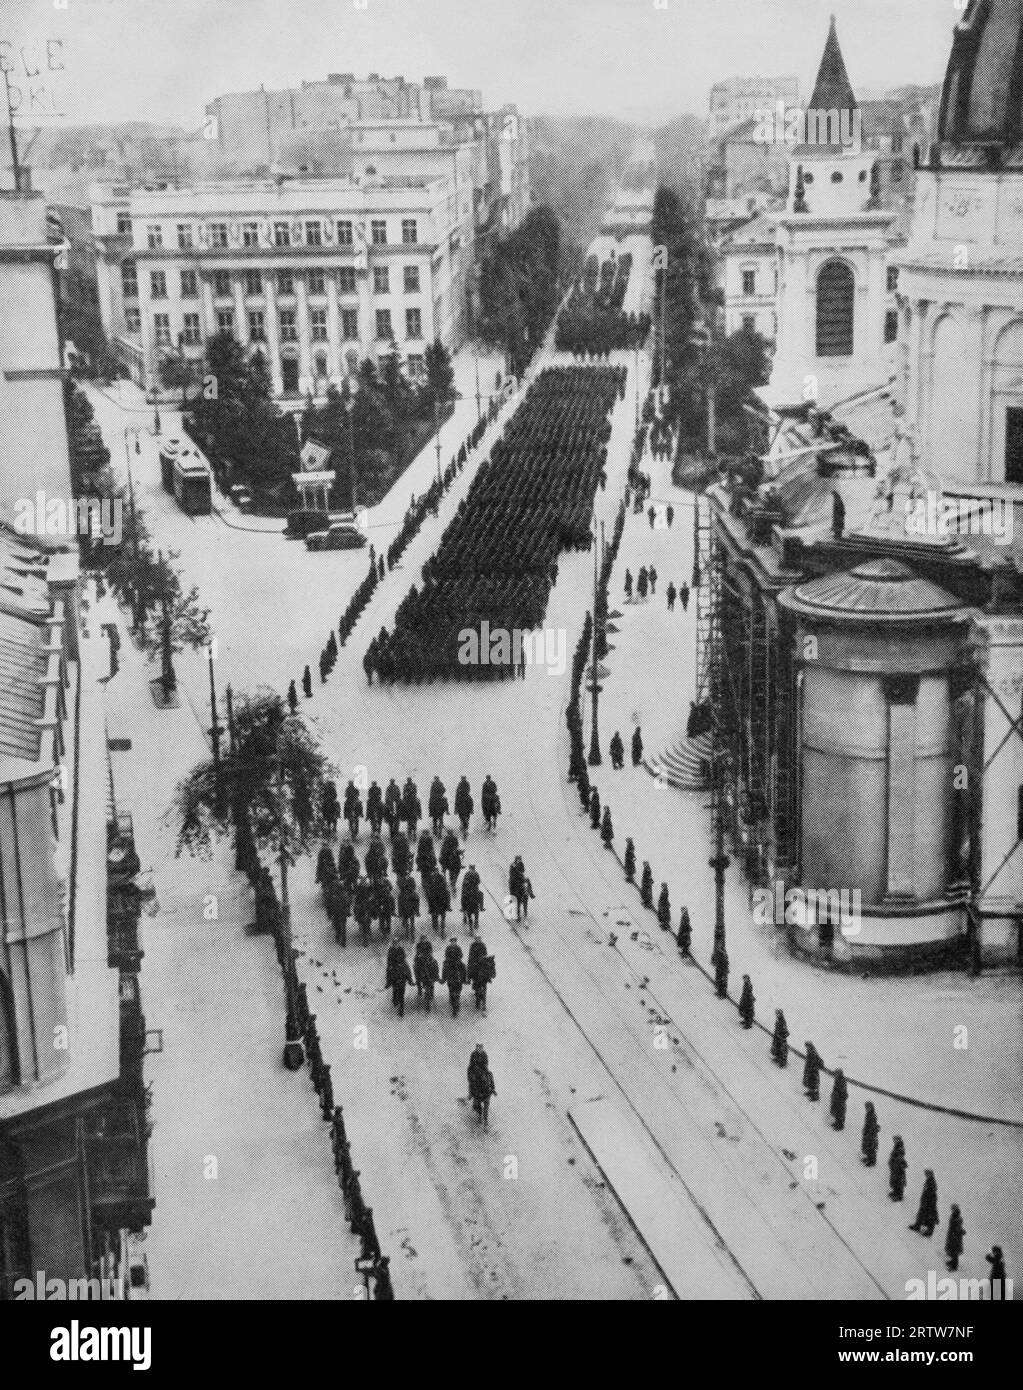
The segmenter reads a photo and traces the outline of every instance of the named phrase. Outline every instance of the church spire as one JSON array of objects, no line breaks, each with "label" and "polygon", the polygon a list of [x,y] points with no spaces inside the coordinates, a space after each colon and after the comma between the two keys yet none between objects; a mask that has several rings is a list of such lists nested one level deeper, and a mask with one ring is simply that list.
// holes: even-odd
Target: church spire
[{"label": "church spire", "polygon": [[859,108],[847,73],[837,34],[835,18],[832,14],[827,38],[810,104],[812,110],[853,110]]}]

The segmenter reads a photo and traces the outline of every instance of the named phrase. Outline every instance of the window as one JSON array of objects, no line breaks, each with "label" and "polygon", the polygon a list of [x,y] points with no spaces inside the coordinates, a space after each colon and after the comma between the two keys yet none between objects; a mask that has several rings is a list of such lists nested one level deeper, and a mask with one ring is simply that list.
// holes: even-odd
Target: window
[{"label": "window", "polygon": [[890,170],[890,182],[897,183],[902,181],[903,173],[903,163],[900,159],[892,163]]},{"label": "window", "polygon": [[325,293],[325,275],[323,269],[313,269],[308,272],[308,292],[313,295],[321,295]]},{"label": "window", "polygon": [[392,336],[391,317],[389,310],[376,310],[376,337],[379,339],[390,339]]},{"label": "window", "polygon": [[349,245],[353,244],[353,225],[351,221],[345,220],[339,220],[337,224],[337,241],[339,245]]},{"label": "window", "polygon": [[259,227],[258,223],[252,222],[245,222],[242,227],[242,246],[251,247],[259,245]]},{"label": "window", "polygon": [[294,282],[293,273],[288,270],[283,270],[277,272],[277,290],[280,295],[290,295],[294,294]]},{"label": "window", "polygon": [[117,215],[117,235],[130,235],[132,231],[132,220],[129,212],[120,211]]},{"label": "window", "polygon": [[854,277],[851,268],[841,261],[834,260],[826,263],[817,275],[816,318],[816,355],[821,356],[850,356],[853,350]]},{"label": "window", "polygon": [[164,271],[151,271],[151,297],[155,299],[167,298],[166,275]]},{"label": "window", "polygon": [[184,313],[183,318],[183,339],[186,344],[197,344],[201,342],[200,318],[198,313]]},{"label": "window", "polygon": [[356,293],[356,272],[354,267],[350,266],[344,266],[339,269],[339,292],[343,294],[352,294]]},{"label": "window", "polygon": [[755,315],[742,315],[742,332],[749,334],[755,333],[756,329],[756,319]]},{"label": "window", "polygon": [[147,233],[148,247],[151,249],[157,249],[162,248],[163,244],[162,237],[162,231],[160,225],[151,225],[147,227]]},{"label": "window", "polygon": [[756,274],[755,270],[744,270],[742,273],[742,292],[744,296],[753,296],[756,292]]},{"label": "window", "polygon": [[290,225],[286,222],[274,222],[274,244],[278,247],[287,247],[291,245],[290,230]]},{"label": "window", "polygon": [[884,342],[889,343],[896,342],[898,335],[898,313],[894,310],[890,310],[885,313],[884,334]]},{"label": "window", "polygon": [[886,286],[888,293],[892,293],[896,291],[898,287],[899,272],[898,267],[891,266],[887,268],[886,275]]},{"label": "window", "polygon": [[190,224],[177,224],[177,244],[179,249],[191,249],[193,245],[192,229]]},{"label": "window", "polygon": [[407,365],[409,374],[413,379],[417,379],[423,376],[425,371],[425,359],[423,354],[409,354],[407,361]]},{"label": "window", "polygon": [[294,310],[281,310],[279,316],[281,342],[297,341],[296,315]]},{"label": "window", "polygon": [[404,290],[407,294],[420,292],[419,266],[406,266],[404,269]]},{"label": "window", "polygon": [[222,249],[228,247],[228,227],[226,223],[212,223],[209,229],[209,243],[212,248]]},{"label": "window", "polygon": [[406,336],[410,338],[422,338],[422,321],[420,308],[411,308],[406,310]]},{"label": "window", "polygon": [[342,309],[341,314],[341,330],[342,338],[346,340],[355,340],[359,339],[358,318],[358,311],[354,309]]},{"label": "window", "polygon": [[382,245],[387,244],[387,231],[386,220],[377,220],[375,219],[371,221],[371,236],[372,244],[377,245]]},{"label": "window", "polygon": [[1006,408],[1005,431],[1005,481],[1009,483],[1023,484],[1023,406],[1010,406]]},{"label": "window", "polygon": [[313,341],[327,341],[327,311],[323,309],[313,309],[310,314],[311,334]]},{"label": "window", "polygon": [[389,271],[388,267],[374,267],[373,271],[374,293],[381,294],[385,294],[389,293]]},{"label": "window", "polygon": [[245,294],[251,296],[259,296],[262,292],[262,280],[261,273],[257,270],[246,270],[244,279]]},{"label": "window", "polygon": [[217,328],[219,333],[233,334],[234,328],[234,313],[230,310],[219,310],[216,315],[217,321]]},{"label": "window", "polygon": [[248,316],[249,324],[249,335],[251,340],[256,341],[265,341],[265,324],[264,313],[261,311],[250,311]]},{"label": "window", "polygon": [[180,275],[181,293],[181,298],[196,298],[198,295],[198,285],[196,272],[193,270],[183,270]]},{"label": "window", "polygon": [[404,244],[417,244],[417,223],[415,219],[402,219],[402,240]]},{"label": "window", "polygon": [[228,271],[214,271],[213,280],[213,287],[214,295],[218,297],[229,297],[232,293],[232,287],[231,276]]},{"label": "window", "polygon": [[159,313],[154,315],[154,333],[155,341],[158,346],[169,346],[171,343],[169,315]]},{"label": "window", "polygon": [[136,307],[129,307],[126,311],[125,316],[126,328],[127,332],[137,335],[141,332],[140,310]]},{"label": "window", "polygon": [[322,244],[322,228],[319,220],[305,222],[305,244],[309,246],[318,246]]},{"label": "window", "polygon": [[321,354],[317,354],[314,359],[314,373],[317,378],[325,378],[327,375],[327,358]]},{"label": "window", "polygon": [[124,261],[121,267],[122,289],[123,296],[127,298],[138,298],[138,290],[137,269],[135,261]]}]

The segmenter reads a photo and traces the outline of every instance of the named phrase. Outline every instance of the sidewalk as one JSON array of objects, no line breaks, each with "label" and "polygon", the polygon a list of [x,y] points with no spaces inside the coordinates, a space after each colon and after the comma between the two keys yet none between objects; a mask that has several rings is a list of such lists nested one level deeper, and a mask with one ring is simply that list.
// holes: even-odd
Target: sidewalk
[{"label": "sidewalk", "polygon": [[[175,782],[209,751],[187,700],[174,710],[157,711],[147,685],[154,673],[125,638],[120,649],[121,669],[107,687],[108,734],[133,740],[130,752],[112,754],[117,803],[133,815],[136,845],[145,874],[151,867],[158,909],[140,923],[144,958],[141,983],[147,1026],[163,1032],[163,1051],[146,1059],[146,1083],[151,1086],[156,1207],[145,1245],[152,1281],[152,1297],[163,1299],[352,1299],[359,1280],[352,1265],[361,1248],[344,1220],[328,1135],[307,1071],[287,1072],[280,1063],[284,1034],[283,987],[270,938],[245,934],[253,912],[246,882],[233,871],[229,846],[218,846],[209,862],[174,857],[175,827],[170,808]],[[90,609],[90,621],[124,621],[109,597]]]}]

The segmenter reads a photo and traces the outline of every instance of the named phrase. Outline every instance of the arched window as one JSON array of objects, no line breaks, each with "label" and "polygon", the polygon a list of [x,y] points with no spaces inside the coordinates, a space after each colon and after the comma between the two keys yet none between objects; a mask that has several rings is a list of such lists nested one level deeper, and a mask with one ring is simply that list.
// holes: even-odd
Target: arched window
[{"label": "arched window", "polygon": [[853,350],[854,277],[848,265],[840,261],[829,261],[822,268],[817,277],[816,314],[816,355],[821,356],[850,356]]}]

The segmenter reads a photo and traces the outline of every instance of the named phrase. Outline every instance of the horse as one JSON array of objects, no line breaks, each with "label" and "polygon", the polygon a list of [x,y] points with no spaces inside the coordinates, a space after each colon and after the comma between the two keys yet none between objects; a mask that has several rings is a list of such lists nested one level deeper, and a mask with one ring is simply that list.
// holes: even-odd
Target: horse
[{"label": "horse", "polygon": [[484,1129],[488,1128],[489,1105],[491,1096],[497,1094],[493,1076],[489,1069],[480,1068],[473,1071],[470,1078],[470,1097],[472,1101],[474,1111]]}]

